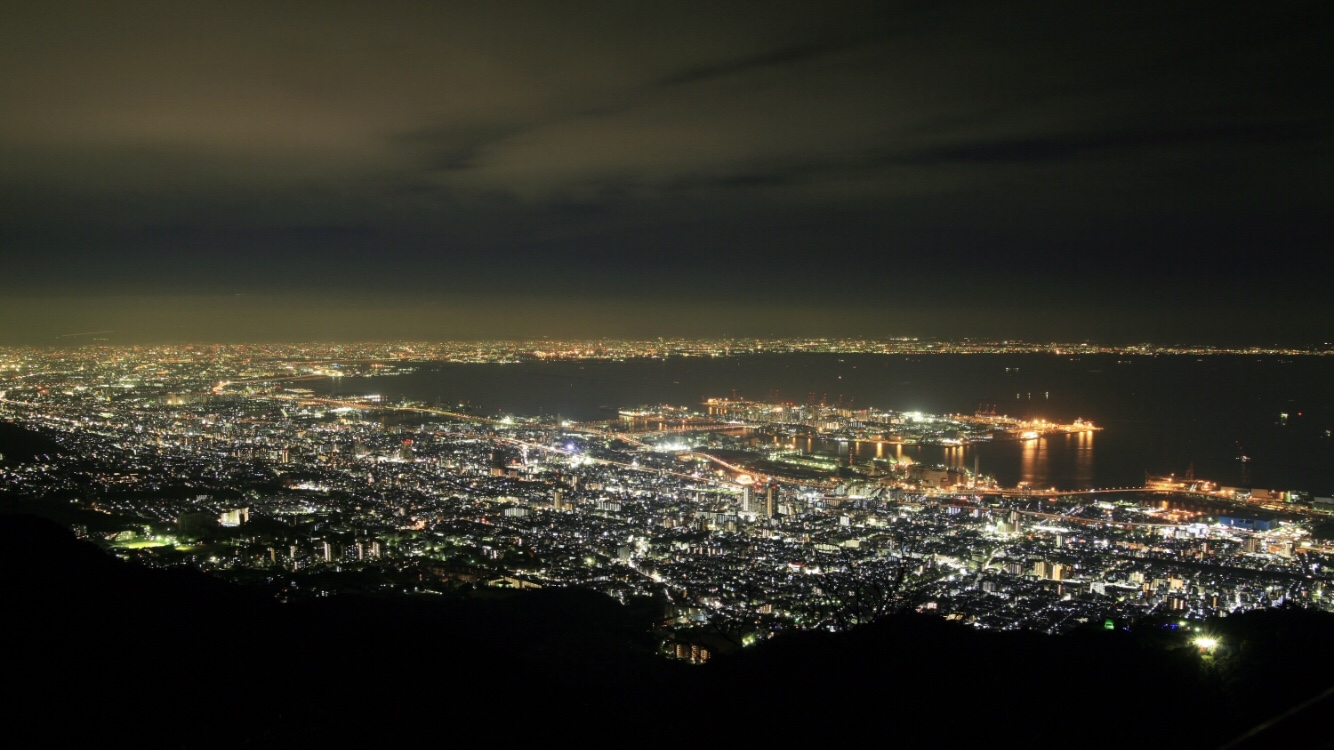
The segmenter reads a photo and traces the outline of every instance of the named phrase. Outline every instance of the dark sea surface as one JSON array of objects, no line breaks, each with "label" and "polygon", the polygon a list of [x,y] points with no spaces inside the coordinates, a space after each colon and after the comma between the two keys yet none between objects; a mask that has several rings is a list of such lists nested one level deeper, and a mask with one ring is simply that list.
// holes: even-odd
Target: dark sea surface
[{"label": "dark sea surface", "polygon": [[[1334,357],[965,355],[894,356],[876,355],[779,354],[713,358],[501,364],[421,364],[417,372],[394,376],[316,381],[313,387],[324,393],[379,393],[387,399],[405,398],[449,405],[468,402],[475,413],[558,416],[581,421],[612,419],[617,408],[657,404],[696,406],[711,396],[804,402],[812,401],[936,414],[969,413],[993,405],[999,414],[1064,422],[1082,418],[1105,428],[1097,433],[1054,437],[1028,442],[1002,441],[957,447],[858,445],[862,457],[900,450],[915,461],[979,468],[1008,486],[1023,482],[1066,489],[1143,485],[1146,473],[1183,475],[1193,466],[1195,475],[1227,486],[1301,490],[1323,497],[1334,492]],[[802,448],[834,448],[802,442]]]}]

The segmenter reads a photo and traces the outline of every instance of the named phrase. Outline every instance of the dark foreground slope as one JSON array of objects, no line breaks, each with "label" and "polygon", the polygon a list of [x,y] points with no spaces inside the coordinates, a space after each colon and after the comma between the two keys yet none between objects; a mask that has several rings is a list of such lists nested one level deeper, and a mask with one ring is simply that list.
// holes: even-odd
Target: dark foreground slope
[{"label": "dark foreground slope", "polygon": [[[898,617],[844,634],[809,633],[781,638],[696,669],[653,656],[643,620],[603,596],[581,591],[537,591],[493,600],[373,599],[338,597],[285,606],[197,573],[146,570],[122,563],[49,522],[25,516],[0,516],[0,595],[3,599],[6,728],[55,742],[132,742],[156,746],[292,746],[472,742],[558,741],[639,745],[718,741],[839,744],[1030,743],[1037,745],[1217,747],[1334,684],[1334,622],[1309,612],[1271,612],[1219,621],[1215,633],[1227,646],[1205,659],[1176,635],[1160,631],[1092,632],[1064,637],[986,633],[921,616]],[[1325,737],[1302,730],[1303,747],[1321,747]]]},{"label": "dark foreground slope", "polygon": [[42,460],[64,453],[59,445],[44,435],[12,422],[0,421],[0,465],[11,465]]}]

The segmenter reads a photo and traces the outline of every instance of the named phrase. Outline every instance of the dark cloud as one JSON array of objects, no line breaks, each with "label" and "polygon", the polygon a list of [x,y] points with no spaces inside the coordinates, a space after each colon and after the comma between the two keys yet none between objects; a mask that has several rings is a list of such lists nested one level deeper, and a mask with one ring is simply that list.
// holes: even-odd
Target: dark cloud
[{"label": "dark cloud", "polygon": [[1322,126],[1311,122],[1271,122],[1267,123],[1229,123],[1149,130],[1091,133],[1065,133],[1042,138],[1020,139],[942,147],[908,155],[899,161],[913,164],[936,165],[954,163],[988,164],[1060,161],[1090,157],[1113,158],[1148,150],[1156,154],[1193,149],[1212,150],[1229,147],[1242,148],[1253,145],[1278,143],[1296,145],[1327,138],[1330,132]]},{"label": "dark cloud", "polygon": [[712,79],[749,73],[767,68],[785,66],[801,63],[844,52],[857,46],[874,42],[875,38],[854,38],[850,39],[811,41],[771,50],[743,58],[690,68],[670,75],[658,81],[657,85],[667,87],[701,83]]},{"label": "dark cloud", "polygon": [[[714,301],[725,298],[746,308],[795,304],[813,321],[860,308],[864,322],[934,310],[938,320],[963,321],[989,299],[995,325],[1035,326],[1050,303],[1019,289],[1047,288],[1074,322],[1094,325],[1116,306],[1166,305],[1165,297],[1205,304],[1230,284],[1270,301],[1271,317],[1308,330],[1331,309],[1309,274],[1294,273],[1305,253],[1323,248],[1330,224],[1333,105],[1323,67],[1330,12],[1319,4],[1139,3],[671,3],[107,3],[55,1],[9,9],[0,37],[0,291],[31,300],[61,290],[96,296],[214,294],[239,286],[272,295],[365,294],[364,310],[402,295],[428,306],[432,295],[536,299],[555,311],[560,290],[581,300],[565,312],[591,331],[601,309],[622,310],[627,288],[645,311],[688,296],[700,321],[751,319]],[[620,328],[709,327],[680,316],[614,315]],[[1201,325],[1199,315],[1181,315],[1183,331]]]}]

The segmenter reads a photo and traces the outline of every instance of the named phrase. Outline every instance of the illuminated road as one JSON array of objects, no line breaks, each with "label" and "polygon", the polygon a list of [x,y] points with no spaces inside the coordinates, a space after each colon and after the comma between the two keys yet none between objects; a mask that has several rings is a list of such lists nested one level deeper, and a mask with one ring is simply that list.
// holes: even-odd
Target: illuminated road
[{"label": "illuminated road", "polygon": [[[1117,488],[1098,488],[1069,490],[1025,488],[991,489],[987,490],[985,494],[994,494],[1006,497],[1041,497],[1087,495],[1110,493],[1170,492],[1165,490],[1156,490],[1144,487],[1121,487]],[[1183,494],[1200,494],[1198,493],[1179,493]]]},{"label": "illuminated road", "polygon": [[[354,400],[326,398],[276,392],[268,397],[300,404],[363,410],[401,411],[433,415],[468,422],[541,430],[558,429],[595,436],[608,440],[619,440],[641,449],[652,450],[653,446],[629,434],[609,431],[605,428],[614,422],[561,424],[517,423],[509,418],[495,418],[423,406],[394,406]],[[570,456],[577,455],[583,460],[640,471],[710,483],[716,486],[735,487],[737,478],[746,475],[761,483],[772,480],[786,485],[829,490],[837,485],[836,481],[803,480],[762,474],[699,450],[682,451],[677,455],[709,462],[735,475],[727,478],[675,471],[580,454],[548,445],[497,435],[494,439],[551,453]],[[1063,490],[1026,488],[986,489],[984,494],[1014,499],[1029,498],[1090,496],[1108,494],[1167,494],[1232,502],[1236,502],[1233,498],[1207,493],[1144,487],[1116,487]],[[60,412],[86,417],[79,408],[7,399],[0,390],[0,402],[8,406],[42,412],[50,416]],[[254,383],[322,379],[327,375],[300,375],[264,377],[220,382],[211,390],[216,394],[224,394],[229,387]],[[697,430],[748,430],[754,426],[733,424],[712,423],[638,434],[645,436]],[[1262,508],[1310,516],[1330,515],[1304,508]],[[83,429],[94,430],[94,426],[75,419],[68,419]],[[196,437],[218,441],[216,436],[203,434]],[[1071,516],[1052,516],[1059,519],[1076,520]],[[1255,505],[1239,504],[1239,508],[1255,508]],[[857,442],[891,442],[885,441],[861,440]]]},{"label": "illuminated road", "polygon": [[[517,426],[535,429],[562,429],[621,441],[643,448],[652,448],[648,444],[627,435],[596,429],[583,429],[575,425],[533,424],[518,425],[511,421],[426,407],[408,406],[391,406],[333,399],[280,394],[273,397],[305,404],[316,404],[363,410],[372,409],[424,413],[462,420],[510,427]],[[734,481],[713,479],[686,473],[593,457],[538,443],[532,443],[515,438],[496,436],[495,439],[563,455],[579,455],[583,460],[635,470],[724,485],[734,485]],[[837,483],[811,480],[799,480],[766,476],[731,463],[705,452],[689,451],[681,454],[707,460],[739,475],[750,475],[758,482],[774,480],[784,484],[824,489],[833,488]]]},{"label": "illuminated road", "polygon": [[[733,485],[731,481],[723,481],[703,475],[691,474],[590,456],[554,446],[526,441],[502,435],[494,435],[489,438],[514,445],[566,456],[575,457],[587,462],[613,466],[665,476],[672,476],[697,482],[702,481],[716,485]],[[480,422],[509,427],[517,425],[510,421],[425,407],[405,406],[390,406],[332,399],[277,395],[275,397],[306,404],[333,405],[337,407],[364,410],[408,411],[443,416],[466,421]],[[578,430],[568,425],[558,429],[573,430],[603,437],[623,438],[618,434],[610,434],[597,430]],[[740,473],[745,471],[706,454],[691,454],[710,459]],[[537,429],[557,429],[556,425],[533,424],[517,426]],[[646,445],[636,440],[628,440],[631,444]]]}]

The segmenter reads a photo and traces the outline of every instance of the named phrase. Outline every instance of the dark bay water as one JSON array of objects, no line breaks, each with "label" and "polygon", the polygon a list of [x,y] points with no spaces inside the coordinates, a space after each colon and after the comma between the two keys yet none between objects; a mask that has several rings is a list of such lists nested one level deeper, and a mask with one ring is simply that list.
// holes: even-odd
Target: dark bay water
[{"label": "dark bay water", "polygon": [[[1334,391],[1334,358],[1324,357],[1159,356],[951,355],[913,356],[796,354],[615,362],[539,362],[516,364],[423,364],[417,372],[397,376],[317,381],[313,387],[324,392],[368,393],[450,404],[468,402],[481,414],[507,413],[598,420],[614,417],[615,408],[660,403],[697,406],[706,398],[735,396],[761,400],[841,402],[852,408],[874,407],[931,413],[972,413],[985,404],[1011,416],[1068,422],[1080,417],[1105,428],[1091,435],[1061,436],[1028,443],[998,442],[958,447],[904,446],[904,454],[918,461],[980,468],[1005,483],[1067,488],[1141,485],[1145,473],[1182,475],[1193,464],[1196,476],[1234,486],[1305,490],[1324,497],[1334,493]],[[863,456],[875,455],[876,446],[860,446]]]}]

